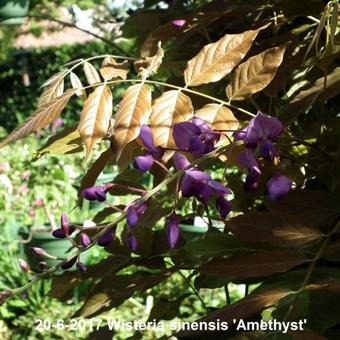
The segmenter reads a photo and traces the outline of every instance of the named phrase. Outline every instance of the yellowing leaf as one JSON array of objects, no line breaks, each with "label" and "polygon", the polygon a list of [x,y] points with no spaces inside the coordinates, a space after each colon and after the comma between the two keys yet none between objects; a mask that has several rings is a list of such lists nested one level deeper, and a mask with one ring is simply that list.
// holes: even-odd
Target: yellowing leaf
[{"label": "yellowing leaf", "polygon": [[94,146],[107,135],[112,114],[112,95],[109,87],[105,85],[101,85],[95,89],[95,91],[91,93],[86,101],[85,100],[84,106],[80,115],[80,120],[78,128],[79,133],[86,147],[86,159],[89,156]]},{"label": "yellowing leaf", "polygon": [[117,160],[119,160],[125,146],[130,142],[138,137],[141,124],[147,123],[151,109],[151,91],[145,84],[136,84],[127,89],[122,100],[119,105],[119,109],[115,117],[114,133],[113,137],[115,142]]},{"label": "yellowing leaf", "polygon": [[86,61],[83,66],[84,68],[84,72],[87,80],[90,85],[101,82],[100,76],[94,66],[90,63]]},{"label": "yellowing leaf", "polygon": [[255,30],[251,30],[238,34],[227,34],[219,40],[217,42],[206,45],[196,56],[189,61],[184,73],[185,82],[187,86],[195,86],[218,81],[231,72],[234,67],[237,66],[247,53],[251,47],[253,42],[259,31],[267,27],[267,25]]},{"label": "yellowing leaf", "polygon": [[[235,130],[238,128],[239,124],[238,120],[236,119],[231,110],[224,106],[223,105],[211,103],[206,105],[199,110],[195,112],[195,116],[199,117],[212,126],[212,128],[216,130],[223,131],[223,133],[231,136],[233,132],[228,130]],[[227,137],[222,134],[222,139],[227,139]]]},{"label": "yellowing leaf", "polygon": [[75,90],[67,90],[64,94],[39,107],[20,127],[16,129],[7,137],[0,143],[0,148],[1,148],[7,145],[25,137],[30,134],[39,130],[40,129],[45,127],[54,121],[60,114],[66,105],[71,96],[75,93]]},{"label": "yellowing leaf", "polygon": [[137,60],[134,64],[136,70],[143,80],[144,79],[145,79],[151,75],[156,73],[158,70],[162,62],[162,60],[164,56],[164,52],[162,48],[161,47],[161,42],[159,42],[158,47],[158,49],[155,55],[151,57],[146,57],[145,59]]},{"label": "yellowing leaf", "polygon": [[114,78],[120,78],[124,80],[127,78],[128,69],[127,66],[127,60],[122,63],[117,63],[113,58],[108,56],[103,61],[101,69],[100,67],[100,72],[103,78],[108,81]]},{"label": "yellowing leaf", "polygon": [[150,118],[154,141],[155,145],[167,148],[176,148],[176,146],[173,137],[173,128],[174,124],[192,119],[193,115],[194,109],[190,98],[179,90],[171,90],[163,93],[160,97],[156,99],[152,109],[151,117]]},{"label": "yellowing leaf", "polygon": [[38,107],[45,104],[49,102],[53,99],[58,97],[62,95],[64,91],[64,78],[62,77],[58,77],[60,78],[56,78],[53,82],[49,83],[49,86],[45,89],[41,95],[38,100]]},{"label": "yellowing leaf", "polygon": [[76,95],[80,97],[84,100],[87,98],[86,92],[83,88],[83,86],[80,80],[76,74],[72,72],[70,74],[70,79],[72,87],[76,90]]},{"label": "yellowing leaf", "polygon": [[279,66],[282,62],[284,53],[287,46],[283,45],[278,47],[272,48],[250,58],[245,62],[239,65],[233,74],[230,82],[226,88],[226,94],[230,100],[243,100],[260,91],[266,87],[273,79]]}]

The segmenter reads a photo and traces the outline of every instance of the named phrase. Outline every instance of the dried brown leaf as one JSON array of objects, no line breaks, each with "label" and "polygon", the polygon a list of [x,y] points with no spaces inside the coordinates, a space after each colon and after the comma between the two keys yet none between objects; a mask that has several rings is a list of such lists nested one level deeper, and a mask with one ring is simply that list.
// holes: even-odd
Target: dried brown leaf
[{"label": "dried brown leaf", "polygon": [[273,79],[279,66],[282,62],[284,53],[287,46],[283,45],[278,47],[272,48],[250,58],[245,62],[239,65],[233,74],[230,82],[226,88],[226,94],[230,100],[243,100],[260,91],[266,87]]},{"label": "dried brown leaf", "polygon": [[[199,117],[212,126],[214,130],[224,131],[224,134],[230,136],[233,132],[230,130],[235,130],[238,128],[239,124],[238,120],[236,119],[231,110],[224,106],[220,104],[211,103],[206,105],[195,112],[195,116]],[[221,135],[224,140],[228,138],[224,135]]]},{"label": "dried brown leaf", "polygon": [[151,91],[145,84],[137,84],[129,87],[126,91],[122,100],[119,105],[119,109],[115,116],[114,135],[113,134],[116,150],[116,157],[119,161],[123,150],[127,144],[138,137],[141,124],[147,123],[151,110]]},{"label": "dried brown leaf", "polygon": [[101,85],[94,90],[89,96],[85,103],[80,115],[80,120],[78,128],[79,133],[86,147],[86,159],[89,156],[94,146],[107,135],[112,114],[112,95],[109,87],[105,85]]},{"label": "dried brown leaf", "polygon": [[7,137],[0,143],[0,148],[1,148],[7,145],[25,137],[30,134],[39,130],[40,129],[45,127],[54,121],[60,114],[66,105],[71,96],[75,93],[75,90],[67,90],[64,94],[39,107],[21,126],[16,129]]},{"label": "dried brown leaf", "polygon": [[95,67],[90,63],[86,61],[85,61],[83,66],[85,75],[87,80],[90,85],[101,82],[100,76],[99,75]]},{"label": "dried brown leaf", "polygon": [[162,48],[161,47],[161,42],[159,42],[157,51],[155,55],[151,57],[146,57],[145,59],[137,60],[134,64],[136,70],[143,80],[144,79],[145,79],[151,75],[156,73],[158,70],[162,62],[162,60],[164,56],[164,52]]},{"label": "dried brown leaf", "polygon": [[152,111],[150,119],[151,123],[150,126],[153,132],[153,136],[155,145],[167,148],[176,148],[176,146],[173,137],[173,128],[174,124],[192,119],[193,115],[194,109],[190,98],[179,90],[171,90],[163,93],[160,97],[156,99],[152,108]]},{"label": "dried brown leaf", "polygon": [[231,72],[233,68],[239,64],[251,47],[253,42],[260,30],[265,28],[269,25],[265,25],[256,30],[251,30],[238,34],[227,34],[219,40],[217,42],[206,45],[197,55],[188,62],[186,69],[184,73],[185,82],[187,86],[195,86],[218,81]]},{"label": "dried brown leaf", "polygon": [[121,63],[117,63],[114,58],[113,58],[109,56],[103,60],[102,66],[100,69],[100,73],[104,79],[108,81],[114,78],[120,78],[124,80],[127,78],[128,68],[127,61],[125,61]]}]

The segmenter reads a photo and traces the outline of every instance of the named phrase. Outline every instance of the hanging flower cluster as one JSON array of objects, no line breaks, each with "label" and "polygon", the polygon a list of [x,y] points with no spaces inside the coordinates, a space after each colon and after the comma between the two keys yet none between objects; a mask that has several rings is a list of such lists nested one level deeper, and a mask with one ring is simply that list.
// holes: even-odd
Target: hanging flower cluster
[{"label": "hanging flower cluster", "polygon": [[[244,186],[245,190],[249,191],[258,189],[258,182],[262,173],[260,166],[257,160],[256,155],[265,159],[265,160],[272,161],[278,156],[278,151],[274,143],[275,139],[283,132],[283,124],[276,118],[267,116],[259,112],[249,123],[249,125],[242,129],[235,132],[233,137],[237,140],[243,140],[246,144],[246,149],[237,155],[237,159],[240,165],[248,170],[248,172]],[[289,192],[292,186],[292,181],[278,171],[275,172],[267,183],[267,189],[269,197],[274,200],[277,200],[281,198]]]}]

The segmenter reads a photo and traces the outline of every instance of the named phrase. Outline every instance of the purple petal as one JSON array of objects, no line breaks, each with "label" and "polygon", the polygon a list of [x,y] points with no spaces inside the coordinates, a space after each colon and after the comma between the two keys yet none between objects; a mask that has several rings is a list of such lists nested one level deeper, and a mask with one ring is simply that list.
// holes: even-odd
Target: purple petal
[{"label": "purple petal", "polygon": [[147,155],[141,156],[137,156],[134,161],[134,163],[133,163],[135,168],[143,172],[145,172],[149,170],[152,166],[154,161],[154,157],[152,155],[148,154]]},{"label": "purple petal", "polygon": [[189,150],[193,137],[198,136],[201,134],[201,129],[196,125],[191,122],[182,122],[174,125],[173,130],[173,136],[177,147],[182,150]]},{"label": "purple petal", "polygon": [[135,236],[131,233],[128,236],[127,240],[127,244],[129,248],[133,251],[136,251],[138,246],[137,240]]},{"label": "purple petal", "polygon": [[193,178],[193,179],[198,181],[205,180],[211,180],[211,179],[210,175],[202,171],[198,170],[190,170],[186,171],[186,174]]},{"label": "purple petal", "polygon": [[172,20],[171,22],[174,26],[179,27],[181,27],[185,25],[186,24],[186,20],[182,19],[174,19],[176,20]]},{"label": "purple petal", "polygon": [[230,189],[225,187],[222,183],[217,181],[211,180],[207,182],[208,185],[215,190],[217,194],[222,195],[226,194],[227,195],[232,193]]},{"label": "purple petal", "polygon": [[77,257],[76,256],[74,257],[68,261],[64,261],[61,265],[61,268],[65,270],[70,268],[73,267],[73,266],[76,262],[77,261]]},{"label": "purple petal", "polygon": [[140,137],[142,141],[145,148],[156,153],[158,152],[158,150],[154,144],[153,138],[152,131],[150,127],[146,125],[142,125],[140,128]]},{"label": "purple petal", "polygon": [[216,200],[216,207],[219,213],[221,218],[224,219],[225,219],[228,214],[231,210],[231,206],[229,202],[223,196],[219,196]]},{"label": "purple petal", "polygon": [[196,136],[192,138],[188,150],[191,153],[196,156],[202,155],[209,152],[209,151],[206,150],[206,145],[201,139],[199,136]]},{"label": "purple petal", "polygon": [[194,189],[196,198],[201,201],[205,204],[207,205],[211,196],[214,194],[214,190],[209,186],[205,183],[201,182],[196,182],[194,185]]},{"label": "purple petal", "polygon": [[257,190],[258,186],[258,180],[260,176],[259,175],[257,172],[249,172],[246,177],[246,180],[244,184],[244,190],[247,191],[252,191]]},{"label": "purple petal", "polygon": [[240,152],[237,156],[237,158],[239,165],[252,171],[254,171],[260,174],[261,174],[261,170],[260,169],[257,161],[253,153],[250,149],[246,148],[244,151]]},{"label": "purple petal", "polygon": [[52,233],[52,234],[55,238],[62,239],[66,238],[66,236],[65,232],[61,229],[55,229]]},{"label": "purple petal", "polygon": [[255,143],[261,140],[268,139],[274,139],[280,135],[283,129],[283,124],[276,118],[265,115],[259,112],[256,117],[252,118],[248,126],[246,134],[246,139],[248,143]]},{"label": "purple petal", "polygon": [[105,247],[109,245],[113,242],[113,238],[114,239],[112,230],[111,230],[107,232],[97,241],[98,246]]},{"label": "purple petal", "polygon": [[167,224],[167,228],[166,230],[168,242],[171,248],[174,248],[178,241],[180,232],[179,225],[179,220],[177,216],[173,214],[169,219]]},{"label": "purple petal", "polygon": [[182,195],[185,197],[189,197],[193,195],[194,194],[193,187],[194,181],[193,177],[192,177],[186,173],[183,178],[181,187]]},{"label": "purple petal", "polygon": [[69,232],[69,221],[67,215],[64,213],[62,213],[61,218],[61,229],[65,232],[63,233],[68,234]]},{"label": "purple petal", "polygon": [[190,164],[190,163],[186,157],[183,154],[176,152],[173,158],[176,169],[179,170],[183,169],[189,166]]},{"label": "purple petal", "polygon": [[261,155],[266,159],[269,160],[273,160],[278,154],[277,150],[275,146],[272,142],[268,140],[264,140],[259,143],[260,151]]},{"label": "purple petal", "polygon": [[80,262],[77,262],[76,265],[77,268],[80,273],[85,273],[87,271],[87,267],[84,263]]},{"label": "purple petal", "polygon": [[234,139],[238,141],[239,140],[244,140],[242,141],[246,140],[246,136],[247,130],[248,127],[244,127],[244,128],[238,130],[233,133],[233,135]]},{"label": "purple petal", "polygon": [[276,172],[270,179],[267,183],[267,188],[269,196],[272,200],[277,200],[283,197],[284,196],[291,190],[292,186],[292,181],[287,177],[283,175],[278,172]]},{"label": "purple petal", "polygon": [[88,200],[93,201],[98,200],[96,201],[103,202],[106,200],[106,192],[109,190],[104,187],[106,186],[94,186],[96,187],[92,187],[84,189],[81,193],[82,197],[83,197]]},{"label": "purple petal", "polygon": [[129,211],[128,209],[127,216],[127,222],[130,227],[132,227],[136,226],[136,225],[138,221],[139,216],[137,212],[135,211],[137,210],[131,209]]},{"label": "purple petal", "polygon": [[86,233],[82,233],[80,236],[80,240],[82,245],[86,248],[87,247],[91,244],[91,240],[87,234]]},{"label": "purple petal", "polygon": [[210,127],[204,120],[199,117],[196,116],[191,119],[192,123],[199,127],[201,131],[201,133],[211,132],[212,131]]}]

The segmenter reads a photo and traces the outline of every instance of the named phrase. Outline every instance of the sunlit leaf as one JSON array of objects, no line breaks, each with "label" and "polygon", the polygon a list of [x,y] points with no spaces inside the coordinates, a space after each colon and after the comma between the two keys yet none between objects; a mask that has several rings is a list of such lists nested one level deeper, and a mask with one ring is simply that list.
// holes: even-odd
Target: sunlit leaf
[{"label": "sunlit leaf", "polygon": [[269,25],[266,25],[256,30],[251,30],[238,34],[227,34],[217,41],[217,42],[206,45],[196,56],[189,61],[184,73],[186,86],[195,86],[218,81],[231,72],[234,67],[238,65],[245,56],[251,47],[253,42],[260,30],[265,28]]},{"label": "sunlit leaf", "polygon": [[54,83],[64,77],[67,72],[66,70],[59,72],[53,75],[47,80],[45,81],[41,87],[46,87],[53,83]]},{"label": "sunlit leaf", "polygon": [[194,109],[190,98],[179,90],[171,90],[163,93],[160,97],[156,99],[152,108],[152,111],[150,119],[151,125],[150,125],[153,132],[154,143],[158,146],[166,148],[176,148],[173,136],[173,128],[174,124],[192,119],[193,115]]},{"label": "sunlit leaf", "polygon": [[138,137],[140,128],[141,125],[147,123],[151,110],[151,91],[145,84],[136,84],[127,89],[122,100],[119,105],[119,109],[115,116],[114,134],[113,136],[116,146],[116,155],[117,159],[120,159],[123,150],[126,145]]},{"label": "sunlit leaf", "polygon": [[162,60],[164,56],[164,52],[162,48],[161,47],[161,43],[159,43],[157,51],[155,55],[151,57],[146,57],[145,59],[137,60],[134,64],[136,70],[143,80],[144,79],[145,79],[151,75],[156,73],[158,70],[162,62]]},{"label": "sunlit leaf", "polygon": [[85,103],[80,115],[80,120],[78,130],[83,141],[86,147],[86,157],[88,157],[96,143],[103,139],[107,134],[112,114],[112,95],[109,87],[105,85],[101,85],[95,89],[95,91],[91,93]]},{"label": "sunlit leaf", "polygon": [[81,82],[79,78],[75,73],[71,72],[70,75],[70,79],[72,87],[72,88],[76,90],[76,95],[80,97],[84,100],[87,98],[86,92],[83,88],[83,84]]},{"label": "sunlit leaf", "polygon": [[67,127],[62,131],[57,133],[53,136],[48,139],[47,143],[42,146],[37,152],[37,156],[38,158],[47,153],[56,154],[60,155],[63,154],[67,154],[80,151],[82,150],[81,145],[83,144],[76,126],[72,127]]},{"label": "sunlit leaf", "polygon": [[30,134],[39,130],[40,129],[45,127],[54,121],[60,114],[66,105],[71,96],[75,93],[75,90],[67,90],[64,94],[39,107],[20,127],[16,129],[0,143],[0,148],[1,148],[7,145],[25,137]]},{"label": "sunlit leaf", "polygon": [[232,135],[233,131],[237,129],[239,125],[238,121],[233,114],[231,110],[224,106],[223,105],[211,103],[212,104],[207,104],[203,107],[195,112],[195,116],[199,117],[211,125],[214,130],[223,131],[223,133],[221,136],[222,139],[227,139],[225,134],[229,136]]},{"label": "sunlit leaf", "polygon": [[245,62],[239,65],[232,75],[230,82],[226,88],[226,93],[230,101],[231,100],[245,100],[253,94],[258,92],[265,88],[273,79],[279,66],[282,62],[284,53],[287,46],[283,44],[283,46],[272,48],[250,58]]},{"label": "sunlit leaf", "polygon": [[85,75],[87,80],[90,85],[101,82],[100,76],[99,75],[95,67],[90,63],[86,61],[85,61],[83,66]]},{"label": "sunlit leaf", "polygon": [[127,61],[125,61],[121,63],[117,63],[114,58],[107,56],[103,61],[102,65],[100,69],[100,73],[104,79],[108,81],[114,78],[120,78],[124,80],[127,78],[128,68]]},{"label": "sunlit leaf", "polygon": [[38,107],[43,105],[47,103],[53,99],[58,97],[62,95],[64,91],[64,78],[60,77],[55,79],[55,81],[51,82],[47,88],[45,88],[45,89],[41,95],[38,100]]}]

